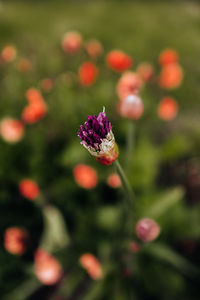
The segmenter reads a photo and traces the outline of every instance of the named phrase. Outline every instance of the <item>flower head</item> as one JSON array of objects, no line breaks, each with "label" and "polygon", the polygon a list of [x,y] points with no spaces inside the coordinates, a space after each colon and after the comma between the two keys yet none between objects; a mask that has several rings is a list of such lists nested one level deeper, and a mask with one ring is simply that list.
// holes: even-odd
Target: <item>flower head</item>
[{"label": "flower head", "polygon": [[98,76],[98,70],[95,64],[91,62],[87,61],[89,62],[83,62],[79,69],[79,80],[81,84],[82,85],[87,87],[92,85],[95,81],[97,76]]},{"label": "flower head", "polygon": [[81,47],[82,43],[82,37],[79,32],[75,31],[68,31],[64,36],[62,40],[62,47],[65,53],[73,54],[79,51]]},{"label": "flower head", "polygon": [[92,279],[96,280],[102,278],[103,274],[102,268],[98,260],[93,254],[89,253],[84,253],[80,258],[80,264],[81,264],[83,268],[85,268]]},{"label": "flower head", "polygon": [[104,109],[102,113],[101,111],[98,116],[88,116],[87,121],[82,125],[80,127],[78,134],[81,140],[81,144],[101,163],[107,165],[111,164],[117,158],[118,154],[118,148],[112,131],[112,127],[110,122],[107,118]]},{"label": "flower head", "polygon": [[44,250],[42,249],[38,249],[35,254],[34,263],[34,267],[35,273],[38,279],[45,285],[51,285],[55,284],[61,279],[62,273],[62,269],[60,264],[55,257],[54,257]]},{"label": "flower head", "polygon": [[4,118],[0,123],[0,134],[4,141],[8,142],[9,143],[16,143],[22,139],[24,135],[24,126],[22,122],[16,119],[14,119],[7,117],[9,118]]},{"label": "flower head", "polygon": [[114,50],[110,52],[109,52],[106,58],[107,65],[112,69],[118,72],[122,72],[130,68],[131,67],[133,62],[131,57],[122,51],[118,50]]},{"label": "flower head", "polygon": [[73,170],[74,178],[78,185],[86,189],[90,189],[94,188],[97,184],[97,180],[98,181],[96,170],[91,167],[87,165],[83,164],[78,164]]},{"label": "flower head", "polygon": [[23,196],[28,199],[33,200],[35,200],[38,196],[40,192],[39,188],[36,182],[33,181],[29,179],[23,179],[19,184],[19,190],[22,195]]},{"label": "flower head", "polygon": [[162,119],[166,121],[167,121],[171,120],[175,118],[178,112],[178,103],[173,98],[169,97],[164,97],[160,102],[158,108],[158,116]]},{"label": "flower head", "polygon": [[161,71],[159,78],[159,83],[160,87],[167,89],[174,89],[179,87],[182,82],[183,78],[183,70],[179,64],[177,63],[172,63],[164,66]]},{"label": "flower head", "polygon": [[25,253],[27,247],[28,237],[29,237],[28,232],[24,229],[17,227],[10,227],[9,229],[8,227],[4,233],[4,246],[6,250],[12,254],[17,255],[21,255]]},{"label": "flower head", "polygon": [[171,49],[166,49],[162,51],[159,57],[159,62],[161,66],[164,66],[168,64],[175,63],[178,61],[178,54],[175,50]]},{"label": "flower head", "polygon": [[158,237],[160,232],[160,228],[158,224],[152,219],[148,218],[142,218],[144,219],[139,220],[136,225],[136,234],[138,237],[138,238],[144,242],[150,242],[154,240]]}]

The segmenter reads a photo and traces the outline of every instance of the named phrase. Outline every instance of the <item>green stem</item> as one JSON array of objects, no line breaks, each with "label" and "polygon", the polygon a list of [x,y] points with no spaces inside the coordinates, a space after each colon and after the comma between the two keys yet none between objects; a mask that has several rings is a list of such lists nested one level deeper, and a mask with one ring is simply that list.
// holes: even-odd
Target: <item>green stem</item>
[{"label": "green stem", "polygon": [[114,163],[118,174],[120,176],[123,186],[124,189],[126,193],[127,197],[126,197],[128,201],[127,202],[128,206],[132,207],[133,205],[133,201],[134,197],[132,189],[126,175],[125,174],[122,167],[121,166],[118,160],[117,159]]},{"label": "green stem", "polygon": [[129,169],[130,164],[134,146],[134,122],[132,121],[130,121],[128,125],[127,136],[127,140],[126,157],[126,168]]}]

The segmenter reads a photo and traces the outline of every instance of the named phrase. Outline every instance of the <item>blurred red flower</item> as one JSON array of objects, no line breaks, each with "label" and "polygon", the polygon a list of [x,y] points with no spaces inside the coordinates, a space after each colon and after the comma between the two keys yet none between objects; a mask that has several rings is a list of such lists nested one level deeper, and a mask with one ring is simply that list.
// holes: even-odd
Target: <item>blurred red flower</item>
[{"label": "blurred red flower", "polygon": [[133,72],[125,72],[121,77],[117,85],[117,93],[121,101],[122,100],[124,99],[131,94],[135,94],[138,93],[142,86],[142,81],[138,74]]},{"label": "blurred red flower", "polygon": [[166,97],[162,99],[158,106],[158,116],[162,119],[167,121],[170,120],[174,119],[176,117],[178,110],[178,105],[176,101],[172,98],[170,97]]},{"label": "blurred red flower", "polygon": [[182,82],[183,78],[183,71],[180,65],[176,63],[170,63],[172,64],[168,64],[162,68],[159,78],[159,83],[161,87],[167,89],[171,89],[179,87]]},{"label": "blurred red flower", "polygon": [[26,97],[29,103],[24,109],[22,113],[22,118],[25,123],[31,124],[36,122],[43,118],[46,114],[47,110],[47,107],[45,102],[39,90],[38,90],[34,88],[29,88],[26,93]]},{"label": "blurred red flower", "polygon": [[122,51],[118,50],[114,50],[110,52],[109,52],[106,58],[107,65],[112,69],[119,72],[122,72],[128,69],[132,66],[133,63],[132,58]]},{"label": "blurred red flower", "polygon": [[144,82],[145,82],[149,81],[152,77],[154,72],[154,68],[153,68],[152,64],[148,63],[142,63],[140,64],[139,64],[136,71],[137,73]]},{"label": "blurred red flower", "polygon": [[175,50],[171,49],[164,49],[161,53],[159,57],[159,62],[161,66],[165,66],[165,65],[173,63],[177,63],[178,59],[178,54]]},{"label": "blurred red flower", "polygon": [[97,184],[98,179],[97,178],[97,174],[94,168],[91,167],[87,165],[81,164],[80,164],[76,166],[73,171],[74,177],[75,180],[78,185],[86,189],[90,189],[94,188]]},{"label": "blurred red flower", "polygon": [[101,44],[98,40],[91,40],[86,43],[86,48],[87,52],[91,58],[95,58],[94,59],[98,57],[102,54],[103,50],[103,48]]},{"label": "blurred red flower", "polygon": [[3,139],[7,142],[11,143],[15,143],[19,141],[23,138],[24,134],[24,126],[22,122],[18,120],[10,118],[4,118],[0,123],[0,133]]},{"label": "blurred red flower", "polygon": [[90,62],[85,62],[80,66],[79,71],[79,79],[80,83],[84,86],[88,86],[92,85],[95,81],[98,74],[98,70],[94,63]]},{"label": "blurred red flower", "polygon": [[31,200],[35,200],[38,196],[40,192],[38,185],[33,181],[29,179],[23,179],[19,184],[19,190],[23,197],[24,197]]},{"label": "blurred red flower", "polygon": [[17,227],[11,227],[7,229],[6,229],[4,233],[4,246],[7,251],[15,255],[21,255],[25,253],[27,247],[28,237],[28,232],[24,229]]},{"label": "blurred red flower", "polygon": [[84,253],[80,258],[80,263],[82,266],[82,267],[86,269],[91,278],[95,280],[100,279],[103,275],[102,267],[97,259],[94,255],[89,253]]},{"label": "blurred red flower", "polygon": [[3,61],[3,62],[7,63],[12,61],[16,58],[16,54],[17,52],[15,47],[11,45],[8,45],[4,47],[1,52],[1,58]]},{"label": "blurred red flower", "polygon": [[38,249],[35,254],[35,260],[34,267],[35,273],[38,279],[45,285],[51,285],[55,284],[61,279],[62,273],[61,265],[59,263],[56,258],[55,258],[47,252],[41,249]]},{"label": "blurred red flower", "polygon": [[118,174],[117,173],[113,173],[112,175],[111,173],[107,179],[107,184],[112,188],[117,188],[121,186],[121,180]]},{"label": "blurred red flower", "polygon": [[121,116],[128,118],[132,120],[136,120],[140,118],[142,115],[144,110],[144,106],[139,96],[135,95],[129,95],[129,96],[124,99],[124,100],[119,102],[118,105],[118,110]]},{"label": "blurred red flower", "polygon": [[160,232],[160,228],[157,223],[153,220],[149,218],[144,218],[140,220],[139,220],[136,225],[136,231],[137,237],[143,241],[144,242],[150,242],[156,239],[158,236]]},{"label": "blurred red flower", "polygon": [[80,50],[82,43],[82,38],[80,34],[76,31],[70,31],[65,34],[62,40],[62,47],[64,51],[65,52],[71,54],[75,53]]}]

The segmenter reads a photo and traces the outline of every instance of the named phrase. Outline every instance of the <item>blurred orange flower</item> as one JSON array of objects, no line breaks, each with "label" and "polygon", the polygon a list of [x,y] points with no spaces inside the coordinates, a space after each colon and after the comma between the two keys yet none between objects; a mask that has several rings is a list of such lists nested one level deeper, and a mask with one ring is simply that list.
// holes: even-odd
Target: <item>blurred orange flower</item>
[{"label": "blurred orange flower", "polygon": [[110,174],[107,180],[107,184],[112,188],[117,188],[121,186],[121,180],[118,174],[116,173],[112,173],[114,174]]},{"label": "blurred orange flower", "polygon": [[133,63],[132,58],[122,51],[118,50],[114,50],[110,52],[109,52],[106,58],[107,65],[112,69],[119,72],[122,72],[128,69],[132,66]]},{"label": "blurred orange flower", "polygon": [[139,96],[135,95],[129,95],[129,96],[124,99],[124,100],[119,102],[118,105],[118,110],[121,116],[128,118],[132,120],[136,120],[140,118],[142,115],[144,110],[144,106]]},{"label": "blurred orange flower", "polygon": [[28,232],[24,229],[17,227],[11,227],[7,229],[6,229],[4,233],[4,246],[7,251],[15,255],[21,255],[25,253],[27,247],[28,237]]},{"label": "blurred orange flower", "polygon": [[154,68],[153,68],[152,64],[148,63],[142,63],[140,64],[139,64],[136,71],[137,73],[144,82],[145,82],[149,81],[152,77],[154,72]]},{"label": "blurred orange flower", "polygon": [[8,45],[4,47],[1,52],[1,58],[3,61],[3,62],[7,63],[13,61],[16,57],[17,52],[15,47],[11,45]]},{"label": "blurred orange flower", "polygon": [[161,53],[159,57],[159,62],[161,66],[165,66],[165,65],[173,63],[177,63],[178,59],[178,54],[175,50],[171,49],[164,49]]},{"label": "blurred orange flower", "polygon": [[62,273],[61,265],[59,263],[56,258],[55,258],[47,252],[42,249],[38,249],[35,254],[35,262],[34,267],[35,273],[38,279],[45,285],[51,285],[55,284],[61,279]]},{"label": "blurred orange flower", "polygon": [[90,189],[94,188],[97,184],[98,179],[97,178],[97,174],[94,168],[91,167],[87,165],[81,164],[79,164],[74,168],[73,172],[76,183],[80,186],[86,189]]},{"label": "blurred orange flower", "polygon": [[35,200],[38,196],[40,192],[39,188],[37,184],[37,183],[32,180],[28,179],[23,179],[19,184],[19,190],[23,197],[24,197],[31,200]]},{"label": "blurred orange flower", "polygon": [[92,85],[95,81],[98,74],[98,70],[94,63],[90,62],[85,62],[80,66],[79,71],[79,79],[80,83],[84,86],[88,86]]},{"label": "blurred orange flower", "polygon": [[133,72],[125,72],[121,77],[117,85],[117,93],[121,101],[122,100],[124,99],[131,94],[135,94],[138,93],[142,86],[142,81],[138,74]]},{"label": "blurred orange flower", "polygon": [[103,48],[101,44],[98,40],[91,40],[86,43],[86,49],[90,57],[95,59],[95,58],[99,57],[102,53],[103,52]]},{"label": "blurred orange flower", "polygon": [[162,68],[159,78],[159,83],[162,88],[169,89],[173,89],[179,87],[182,82],[183,78],[183,71],[180,65],[176,63],[170,63],[172,64],[168,64]]},{"label": "blurred orange flower", "polygon": [[19,60],[17,64],[17,69],[21,72],[28,72],[32,70],[32,66],[31,62],[27,59],[25,58],[23,58]]},{"label": "blurred orange flower", "polygon": [[47,107],[45,102],[39,90],[38,90],[34,88],[29,88],[26,93],[26,97],[29,103],[24,109],[22,113],[22,118],[25,123],[31,124],[36,122],[43,118],[46,114],[47,110]]},{"label": "blurred orange flower", "polygon": [[160,228],[156,222],[152,219],[148,218],[144,218],[140,220],[139,220],[136,225],[136,233],[138,238],[144,242],[150,242],[156,239],[160,233]]},{"label": "blurred orange flower", "polygon": [[80,264],[81,264],[83,268],[85,268],[92,279],[97,280],[101,278],[102,278],[103,274],[102,268],[99,262],[96,257],[92,254],[88,253],[84,254],[80,257]]},{"label": "blurred orange flower", "polygon": [[2,137],[6,142],[11,143],[15,143],[19,141],[23,138],[24,134],[24,126],[22,122],[18,120],[10,118],[4,118],[0,123],[0,133]]},{"label": "blurred orange flower", "polygon": [[71,54],[75,53],[80,50],[80,49],[82,45],[82,38],[79,32],[75,31],[68,31],[64,36],[62,40],[62,47],[64,51],[65,52]]},{"label": "blurred orange flower", "polygon": [[178,105],[176,101],[172,98],[170,97],[166,97],[162,99],[158,106],[158,116],[162,119],[167,121],[170,120],[174,119],[176,117],[178,110]]}]

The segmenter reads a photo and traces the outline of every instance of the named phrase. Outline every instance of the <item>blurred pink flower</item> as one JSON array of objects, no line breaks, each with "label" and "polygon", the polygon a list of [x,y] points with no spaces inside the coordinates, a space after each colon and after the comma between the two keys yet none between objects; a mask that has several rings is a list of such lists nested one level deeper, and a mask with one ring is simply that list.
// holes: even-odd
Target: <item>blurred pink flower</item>
[{"label": "blurred pink flower", "polygon": [[56,258],[55,258],[47,252],[42,249],[38,249],[35,254],[35,260],[34,267],[35,273],[38,279],[45,285],[51,285],[55,284],[61,279],[62,273],[61,265],[59,263]]},{"label": "blurred pink flower", "polygon": [[80,49],[82,45],[82,38],[79,32],[75,31],[68,31],[64,36],[62,40],[62,47],[64,51],[65,52],[71,54],[75,53],[80,50]]},{"label": "blurred pink flower", "polygon": [[0,133],[2,137],[6,142],[11,143],[15,143],[19,141],[23,138],[24,134],[24,126],[22,122],[18,120],[10,118],[4,118],[0,123]]},{"label": "blurred pink flower", "polygon": [[144,218],[140,220],[139,220],[136,225],[136,233],[139,239],[143,241],[144,242],[150,242],[156,239],[158,236],[160,232],[160,228],[157,223],[153,220],[149,218]]},{"label": "blurred pink flower", "polygon": [[142,86],[142,81],[138,74],[133,72],[125,72],[121,77],[117,85],[117,93],[120,99],[120,100],[124,100],[125,98],[131,94],[135,94],[139,92]]},{"label": "blurred pink flower", "polygon": [[129,96],[124,99],[124,100],[119,102],[118,105],[118,110],[121,116],[125,117],[132,120],[136,120],[140,118],[142,115],[144,110],[144,106],[139,96],[135,95],[129,95]]},{"label": "blurred pink flower", "polygon": [[142,81],[146,82],[150,80],[152,77],[154,73],[154,69],[152,64],[148,63],[143,63],[139,64],[136,71],[138,75],[139,75],[142,80]]}]

